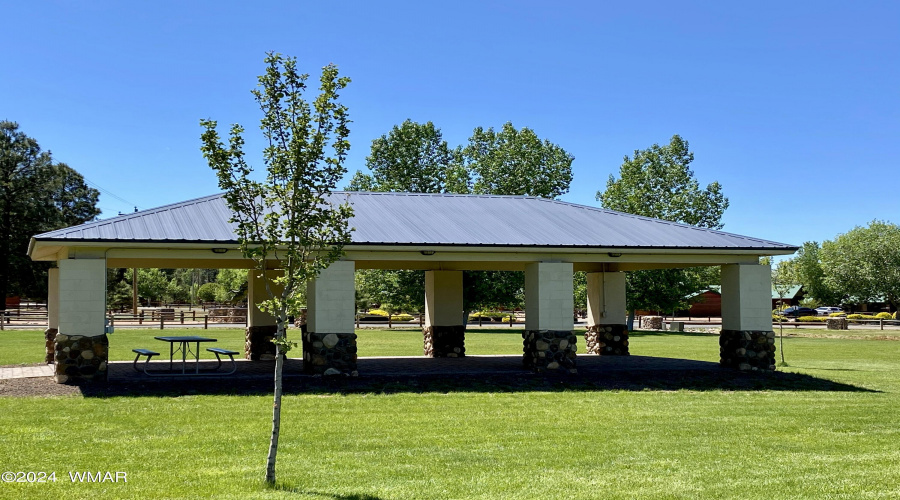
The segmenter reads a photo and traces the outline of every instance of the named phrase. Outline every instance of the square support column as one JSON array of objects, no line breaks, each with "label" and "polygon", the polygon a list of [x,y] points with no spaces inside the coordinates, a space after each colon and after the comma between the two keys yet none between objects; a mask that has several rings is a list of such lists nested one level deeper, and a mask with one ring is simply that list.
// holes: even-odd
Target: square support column
[{"label": "square support column", "polygon": [[425,324],[423,329],[424,343],[424,355],[431,357],[463,357],[465,353],[464,337],[465,333],[465,326],[463,316],[463,276],[462,271],[425,271]]},{"label": "square support column", "polygon": [[587,273],[587,318],[588,326],[585,335],[586,351],[590,354],[619,355],[629,355],[629,345],[628,332],[625,321],[626,317],[626,286],[625,273],[619,272],[598,272],[596,273]]},{"label": "square support column", "polygon": [[55,362],[55,338],[58,333],[59,323],[59,268],[50,268],[48,271],[48,294],[47,298],[48,320],[47,328],[45,331],[45,362],[51,364]]},{"label": "square support column", "polygon": [[337,261],[322,271],[316,279],[309,282],[307,289],[307,332],[302,335],[303,340],[304,372],[331,375],[344,374],[357,375],[357,356],[356,335],[354,331],[355,297],[355,263],[351,261]]},{"label": "square support column", "polygon": [[720,336],[720,364],[744,370],[759,370],[770,371],[775,369],[775,335],[772,329],[771,308],[771,266],[754,264],[733,264],[722,266],[722,330]]},{"label": "square support column", "polygon": [[[274,360],[276,351],[275,346],[271,341],[277,333],[276,318],[270,314],[260,311],[256,304],[269,298],[266,288],[265,280],[261,277],[259,269],[250,269],[248,273],[248,295],[247,326],[245,336],[245,358],[251,360]],[[284,273],[282,271],[272,270],[266,270],[266,275],[270,280]],[[270,283],[273,293],[279,294],[283,291],[283,287]]]},{"label": "square support column", "polygon": [[68,259],[59,261],[58,276],[58,332],[54,340],[54,354],[56,362],[55,379],[58,383],[76,382],[86,380],[107,381],[108,341],[105,331],[106,287],[106,259],[97,259]]},{"label": "square support column", "polygon": [[576,338],[573,331],[574,326],[573,315],[574,308],[573,289],[573,267],[572,263],[548,262],[538,262],[525,265],[525,289],[526,323],[523,335],[524,365],[539,372],[546,370],[567,369],[573,374],[576,370]]}]

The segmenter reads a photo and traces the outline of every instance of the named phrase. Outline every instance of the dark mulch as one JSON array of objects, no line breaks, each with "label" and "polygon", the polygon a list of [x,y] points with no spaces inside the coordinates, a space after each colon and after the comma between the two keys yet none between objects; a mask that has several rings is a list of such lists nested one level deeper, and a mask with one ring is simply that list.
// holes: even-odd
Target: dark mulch
[{"label": "dark mulch", "polygon": [[0,397],[37,397],[60,396],[70,396],[82,394],[81,388],[73,385],[58,384],[50,377],[33,378],[0,379]]}]

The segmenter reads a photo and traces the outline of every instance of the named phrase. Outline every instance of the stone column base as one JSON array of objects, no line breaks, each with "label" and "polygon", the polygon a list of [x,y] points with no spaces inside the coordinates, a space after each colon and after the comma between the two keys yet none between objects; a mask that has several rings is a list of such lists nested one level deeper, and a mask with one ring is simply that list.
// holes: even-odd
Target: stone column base
[{"label": "stone column base", "polygon": [[347,375],[354,376],[358,375],[357,366],[357,335],[353,333],[332,333],[324,334],[313,332],[306,332],[302,334],[303,364],[304,373],[330,375]]},{"label": "stone column base", "polygon": [[49,328],[45,330],[45,362],[48,364],[53,364],[55,361],[55,340],[58,333],[58,329],[54,328]]},{"label": "stone column base", "polygon": [[93,336],[67,335],[58,332],[55,336],[55,351],[56,367],[54,375],[56,383],[72,383],[84,381],[101,382],[107,382],[107,370],[109,341],[106,335]]},{"label": "stone column base", "polygon": [[826,330],[848,330],[848,319],[841,317],[837,317],[835,318],[826,318]]},{"label": "stone column base", "polygon": [[748,331],[722,330],[720,334],[720,363],[724,366],[736,368],[742,371],[772,371],[776,370],[775,361],[775,333],[771,331]]},{"label": "stone column base", "polygon": [[545,330],[524,330],[523,335],[523,348],[524,352],[523,363],[526,368],[530,368],[539,373],[548,370],[567,370],[571,373],[576,373],[576,335],[571,331]]},{"label": "stone column base", "polygon": [[629,355],[629,333],[626,324],[610,324],[606,325],[596,325],[588,326],[585,336],[586,351],[588,354],[609,355]]},{"label": "stone column base", "polygon": [[266,325],[264,326],[248,326],[245,331],[245,359],[256,361],[263,360],[275,360],[276,349],[275,344],[271,342],[275,337],[277,333],[277,325]]},{"label": "stone column base", "polygon": [[640,328],[646,330],[663,330],[663,318],[660,316],[645,316],[641,318],[641,323]]},{"label": "stone column base", "polygon": [[424,355],[430,357],[465,357],[465,325],[455,325],[453,326],[428,326],[423,329],[424,341]]}]

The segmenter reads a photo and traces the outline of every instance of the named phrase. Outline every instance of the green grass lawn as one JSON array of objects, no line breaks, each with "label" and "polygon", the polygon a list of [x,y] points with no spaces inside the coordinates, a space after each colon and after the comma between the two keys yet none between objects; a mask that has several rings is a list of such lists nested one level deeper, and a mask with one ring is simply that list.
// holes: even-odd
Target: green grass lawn
[{"label": "green grass lawn", "polygon": [[[0,484],[0,498],[290,498],[294,499],[643,498],[900,498],[900,379],[900,341],[800,337],[785,339],[787,370],[865,389],[858,391],[776,390],[565,390],[489,391],[483,387],[436,392],[405,390],[366,394],[331,392],[285,396],[278,470],[281,488],[272,490],[261,485],[270,428],[270,396],[212,395],[106,397],[0,398],[0,446],[4,471],[56,471],[56,484]],[[632,354],[716,361],[718,356],[718,337],[698,334],[658,334],[634,333],[631,345]],[[360,331],[360,355],[421,355],[420,331]],[[4,347],[0,364],[35,362],[42,360],[40,332],[0,332]],[[472,354],[520,353],[522,340],[518,332],[489,330],[467,334],[467,351]],[[111,338],[113,359],[131,359],[130,348],[155,346],[159,330],[118,331]],[[127,471],[126,484],[71,484],[67,471]],[[241,331],[205,331],[229,348],[241,347]],[[199,332],[166,329],[166,334]]]}]

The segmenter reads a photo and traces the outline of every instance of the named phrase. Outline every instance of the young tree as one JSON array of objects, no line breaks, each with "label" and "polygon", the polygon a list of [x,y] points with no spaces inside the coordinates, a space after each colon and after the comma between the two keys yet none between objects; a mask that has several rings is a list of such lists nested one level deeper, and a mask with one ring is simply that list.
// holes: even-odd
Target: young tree
[{"label": "young tree", "polygon": [[[721,218],[729,203],[722,193],[721,187],[718,182],[711,183],[704,189],[700,188],[690,167],[695,155],[689,151],[689,143],[676,134],[666,146],[655,144],[645,150],[635,150],[632,158],[625,156],[618,180],[612,175],[608,178],[606,191],[597,191],[597,198],[604,208],[712,229],[722,229]],[[709,284],[700,282],[714,275],[702,270],[648,270],[629,272],[627,279],[627,300],[629,312],[629,330],[633,325],[633,317],[635,309],[670,311],[685,301],[684,297]]]},{"label": "young tree", "polygon": [[846,233],[839,235],[832,241],[824,242],[819,252],[825,284],[832,289],[841,290],[848,296],[863,301],[885,300],[895,308],[900,307],[900,226],[889,222],[874,220],[866,227],[857,227]]},{"label": "young tree", "polygon": [[[796,282],[796,268],[791,261],[787,260],[779,262],[777,266],[772,271],[772,286],[779,298],[779,304],[782,306],[787,295]],[[781,359],[781,366],[787,366],[784,355],[783,340],[783,324],[784,316],[779,316],[779,332]],[[770,256],[767,260],[769,265],[772,265]]]},{"label": "young tree", "polygon": [[[311,104],[303,98],[309,75],[298,73],[295,59],[268,52],[265,60],[267,68],[252,93],[262,112],[261,126],[266,146],[262,154],[267,173],[265,183],[252,179],[253,168],[245,160],[243,130],[240,125],[232,125],[228,146],[220,140],[215,120],[203,120],[202,151],[210,166],[216,173],[227,203],[233,213],[231,222],[235,224],[242,254],[254,262],[255,270],[264,281],[268,299],[258,304],[260,309],[273,315],[277,323],[272,430],[264,480],[272,486],[276,478],[275,468],[280,431],[283,355],[293,346],[284,337],[289,312],[298,308],[298,290],[341,256],[344,243],[350,240],[349,220],[353,211],[348,203],[337,204],[330,195],[346,171],[343,165],[348,149],[349,119],[346,107],[338,102],[339,93],[350,82],[349,78],[339,76],[337,66],[330,64],[322,69],[318,96]],[[274,266],[284,271],[279,277],[270,280],[266,271]],[[276,294],[276,284],[282,291]]]},{"label": "young tree", "polygon": [[36,140],[25,135],[14,122],[0,120],[0,310],[5,310],[5,298],[10,292],[40,296],[46,293],[46,264],[32,261],[26,255],[28,243],[33,235],[59,228],[84,223],[100,213],[96,206],[99,194],[97,190],[87,187],[82,176],[63,163],[54,163],[49,152],[42,151]]}]

